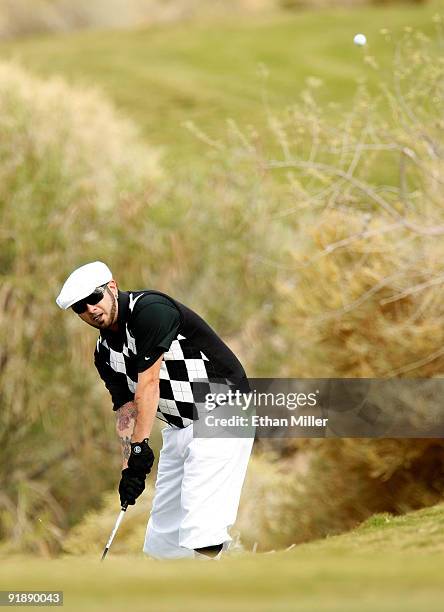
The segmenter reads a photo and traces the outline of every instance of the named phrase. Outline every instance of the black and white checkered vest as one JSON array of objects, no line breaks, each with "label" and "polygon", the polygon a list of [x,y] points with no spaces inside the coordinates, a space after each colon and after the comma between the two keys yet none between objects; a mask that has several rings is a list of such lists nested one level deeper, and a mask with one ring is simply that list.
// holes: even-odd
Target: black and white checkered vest
[{"label": "black and white checkered vest", "polygon": [[206,381],[208,393],[212,391],[212,381],[225,380],[231,388],[245,390],[249,387],[243,367],[235,355],[208,324],[192,310],[164,293],[151,290],[124,292],[119,291],[118,302],[118,332],[102,331],[97,341],[95,353],[95,364],[101,377],[112,396],[114,410],[133,400],[138,380],[136,339],[133,335],[131,324],[132,317],[137,313],[138,307],[158,295],[179,310],[181,323],[168,349],[164,351],[159,378],[160,395],[157,416],[171,425],[181,428],[188,426],[197,417],[196,402],[196,386],[192,381],[199,380],[199,401],[204,394]]}]

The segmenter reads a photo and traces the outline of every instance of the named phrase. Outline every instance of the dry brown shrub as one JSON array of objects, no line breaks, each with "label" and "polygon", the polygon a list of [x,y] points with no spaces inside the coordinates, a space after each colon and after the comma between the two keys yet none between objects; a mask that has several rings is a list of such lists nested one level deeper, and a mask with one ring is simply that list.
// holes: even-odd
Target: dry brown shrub
[{"label": "dry brown shrub", "polygon": [[[273,284],[268,311],[260,311],[251,319],[237,343],[261,346],[257,356],[252,355],[251,367],[260,373],[267,353],[268,375],[294,377],[441,377],[444,369],[443,331],[444,299],[443,238],[444,234],[443,173],[444,130],[443,105],[444,62],[440,56],[440,35],[432,41],[419,32],[406,31],[403,40],[395,43],[393,71],[389,78],[382,74],[380,95],[371,95],[361,83],[351,110],[340,110],[333,104],[326,109],[317,103],[318,79],[310,79],[300,102],[283,115],[269,117],[271,130],[276,137],[276,148],[265,152],[250,140],[243,154],[255,165],[271,173],[281,197],[280,211],[270,204],[268,228],[282,239],[271,258],[268,253],[262,258]],[[438,502],[444,493],[443,441],[439,440],[353,440],[289,441],[281,455],[282,467],[294,482],[286,488],[280,509],[282,530],[275,541],[283,545],[337,532],[357,524],[374,512],[403,512]],[[368,55],[364,60],[377,71],[375,59]],[[282,194],[282,183],[287,184],[287,194]],[[437,27],[441,28],[441,17],[436,17]],[[300,463],[309,467],[300,472]]]},{"label": "dry brown shrub", "polygon": [[[441,323],[444,313],[442,286],[443,273],[442,266],[444,251],[441,240],[414,235],[406,228],[399,228],[391,232],[384,231],[390,223],[379,218],[370,218],[350,210],[342,211],[326,210],[312,226],[305,226],[307,238],[305,252],[300,255],[295,253],[295,264],[299,269],[297,287],[283,278],[279,283],[280,304],[278,311],[279,323],[282,330],[290,330],[292,325],[296,325],[302,336],[299,353],[288,359],[283,374],[289,374],[298,371],[301,376],[363,377],[383,377],[409,373],[427,377],[439,375],[444,367],[444,353],[441,349],[444,339],[444,334]],[[302,261],[309,249],[308,237],[320,256],[306,267]],[[287,347],[290,354],[291,335],[287,335]]]},{"label": "dry brown shrub", "polygon": [[[88,554],[95,555],[99,558],[104,549],[110,535],[114,527],[119,512],[118,493],[113,491],[103,495],[100,505],[97,509],[86,512],[82,519],[66,536],[63,541],[63,550],[67,553],[75,555],[83,555]],[[112,545],[112,554],[141,553],[143,545],[147,521],[152,503],[154,489],[151,475],[146,490],[138,499],[136,505],[128,508],[114,541]]]},{"label": "dry brown shrub", "polygon": [[118,453],[111,459],[109,438],[112,421],[105,418],[101,405],[101,391],[93,372],[91,338],[86,330],[80,331],[74,318],[60,313],[54,301],[62,281],[73,267],[125,247],[126,234],[121,221],[128,212],[128,203],[132,203],[135,213],[145,206],[145,191],[158,180],[159,170],[156,152],[141,142],[135,127],[120,116],[100,93],[70,87],[58,79],[44,82],[29,75],[17,65],[2,63],[0,69],[0,208],[1,215],[0,296],[0,398],[2,409],[0,428],[1,454],[0,537],[9,538],[12,546],[47,554],[56,548],[64,528],[82,512],[109,482],[111,474],[106,464],[109,459],[116,468],[117,479]]}]

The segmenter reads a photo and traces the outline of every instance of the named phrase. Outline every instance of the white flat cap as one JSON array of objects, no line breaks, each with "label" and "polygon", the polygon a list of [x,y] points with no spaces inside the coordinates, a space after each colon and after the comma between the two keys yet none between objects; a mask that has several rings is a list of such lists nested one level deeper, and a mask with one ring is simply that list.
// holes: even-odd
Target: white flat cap
[{"label": "white flat cap", "polygon": [[112,274],[107,265],[100,261],[96,261],[82,266],[72,272],[65,282],[56,300],[57,305],[62,309],[67,309],[76,302],[88,296],[98,287],[112,280]]}]

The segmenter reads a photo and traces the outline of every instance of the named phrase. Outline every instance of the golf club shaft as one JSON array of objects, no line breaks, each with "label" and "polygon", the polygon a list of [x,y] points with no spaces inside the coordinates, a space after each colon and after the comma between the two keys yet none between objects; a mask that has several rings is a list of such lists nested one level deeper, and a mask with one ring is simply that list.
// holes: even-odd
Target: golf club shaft
[{"label": "golf club shaft", "polygon": [[115,525],[107,543],[102,555],[101,560],[103,561],[106,556],[109,549],[110,548],[116,533],[119,527],[125,513],[127,509],[128,505],[126,502],[121,508],[121,511],[116,521]]}]

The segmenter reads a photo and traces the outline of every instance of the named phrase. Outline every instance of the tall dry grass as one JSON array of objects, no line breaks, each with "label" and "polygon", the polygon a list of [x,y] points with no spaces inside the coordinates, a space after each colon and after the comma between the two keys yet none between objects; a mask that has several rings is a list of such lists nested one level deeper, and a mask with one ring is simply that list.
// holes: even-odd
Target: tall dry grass
[{"label": "tall dry grass", "polygon": [[[379,69],[373,57],[366,53],[362,60],[372,69],[380,72],[380,92],[372,95],[361,82],[349,108],[340,108],[333,102],[321,106],[316,100],[321,81],[311,77],[299,100],[283,114],[267,113],[268,127],[230,125],[227,141],[212,143],[210,135],[201,136],[213,151],[205,206],[189,208],[198,220],[190,232],[180,238],[183,250],[196,243],[203,223],[210,234],[214,225],[216,238],[226,236],[225,244],[203,245],[209,261],[217,262],[217,251],[226,256],[228,282],[242,270],[240,262],[248,263],[240,277],[254,296],[255,307],[248,311],[240,298],[239,307],[243,320],[243,334],[235,343],[249,354],[249,365],[255,372],[285,376],[385,376],[402,375],[433,376],[441,372],[443,364],[442,337],[442,237],[444,233],[442,159],[444,122],[442,112],[444,66],[440,58],[441,18],[437,16],[438,37],[431,41],[421,33],[406,31],[403,40],[394,43],[393,71],[389,76]],[[225,297],[201,292],[198,300],[226,303]],[[261,344],[260,354],[249,347]],[[190,183],[190,202],[195,184]],[[264,347],[267,352],[266,365],[263,358]],[[220,203],[224,215],[217,214]],[[229,298],[237,300],[236,291]]]},{"label": "tall dry grass", "polygon": [[[313,92],[307,92],[304,104],[290,120],[290,130],[297,124],[299,133],[296,137],[280,123],[278,129],[283,155],[267,164],[273,172],[286,173],[296,196],[295,208],[285,213],[287,222],[303,240],[288,243],[286,264],[293,272],[281,274],[276,288],[280,298],[276,314],[282,331],[283,350],[291,355],[292,334],[286,334],[291,321],[301,330],[302,352],[287,360],[282,373],[299,371],[301,375],[369,377],[402,375],[431,377],[441,374],[444,364],[442,319],[443,315],[443,242],[444,226],[442,157],[444,130],[442,109],[444,67],[439,57],[439,43],[431,43],[421,34],[406,34],[403,45],[396,47],[392,82],[381,82],[381,97],[375,98],[359,88],[351,111],[336,126],[318,109]],[[303,134],[308,134],[309,151]]]},{"label": "tall dry grass", "polygon": [[[409,31],[394,46],[393,72],[388,80],[381,75],[380,95],[370,95],[361,84],[351,111],[320,107],[315,100],[319,83],[312,80],[300,103],[283,116],[270,118],[270,124],[281,153],[268,156],[256,150],[250,160],[274,175],[276,183],[286,182],[290,196],[282,202],[280,213],[270,215],[270,229],[279,224],[282,242],[272,259],[263,259],[274,278],[273,304],[267,317],[258,315],[243,338],[246,343],[262,340],[262,354],[268,350],[275,375],[301,377],[442,377],[444,369],[443,331],[444,277],[443,259],[444,211],[442,204],[444,192],[443,156],[444,146],[444,65],[440,52],[442,44],[441,18],[436,16],[437,37],[429,41],[422,33]],[[377,511],[401,512],[439,501],[444,494],[443,441],[437,440],[350,440],[293,442],[294,454],[284,469],[294,473],[294,484],[287,487],[282,507],[282,531],[275,536],[285,544],[346,529]],[[365,61],[378,71],[374,58],[366,55]],[[252,359],[258,369],[263,362],[260,356]],[[290,442],[284,452],[292,454]],[[302,461],[306,471],[298,471]]]},{"label": "tall dry grass", "polygon": [[[212,293],[199,297],[216,317],[218,301],[225,307],[232,298],[236,306],[235,321],[243,321],[232,346],[245,356],[250,374],[289,377],[441,377],[444,365],[443,336],[443,245],[444,223],[442,166],[444,145],[442,34],[440,17],[436,17],[437,35],[432,41],[419,32],[406,31],[403,39],[394,43],[393,72],[388,76],[381,72],[381,89],[375,96],[360,83],[351,109],[338,109],[334,103],[326,107],[317,104],[318,79],[310,79],[300,100],[283,115],[269,114],[268,129],[231,125],[227,142],[211,143],[211,135],[201,136],[220,157],[221,185],[240,186],[240,193],[249,195],[224,206],[224,218],[215,222],[223,227],[236,258],[221,258],[221,269],[227,260],[228,270],[222,286],[234,287],[229,296]],[[444,494],[443,441],[439,440],[342,440],[287,443],[277,468],[286,482],[280,501],[275,492],[256,498],[254,521],[242,515],[243,537],[248,545],[282,546],[350,528],[374,512],[388,511],[398,513],[438,502]],[[367,54],[363,57],[370,69],[379,70],[374,58]],[[209,262],[217,262],[216,253],[204,249]],[[242,238],[249,247],[244,251],[232,237]],[[217,288],[217,279],[208,285],[203,268],[202,285]],[[241,219],[235,227],[230,221],[235,210]],[[248,291],[237,302],[241,285]],[[269,135],[274,134],[275,142],[270,146]],[[240,262],[248,263],[243,272]]]},{"label": "tall dry grass", "polygon": [[[61,313],[53,302],[65,277],[74,267],[98,258],[107,261],[122,289],[149,287],[164,290],[191,305],[210,320],[224,337],[237,332],[271,287],[249,255],[252,243],[260,242],[262,252],[275,247],[277,237],[266,230],[268,187],[258,174],[230,180],[231,161],[207,176],[184,174],[169,178],[161,174],[156,152],[140,140],[136,127],[121,116],[100,93],[71,87],[59,80],[41,81],[13,64],[0,64],[0,121],[1,139],[0,202],[2,218],[1,281],[1,335],[0,401],[2,406],[0,478],[3,486],[0,498],[0,538],[8,542],[9,549],[51,554],[59,550],[66,530],[99,503],[103,490],[116,487],[119,474],[119,451],[109,399],[91,363],[96,335],[69,312]],[[245,279],[248,291],[239,291],[239,279]],[[22,455],[13,449],[24,448]]]},{"label": "tall dry grass", "polygon": [[0,207],[1,214],[0,307],[0,399],[2,410],[0,425],[1,454],[0,537],[8,538],[19,547],[48,553],[61,534],[61,529],[74,520],[113,478],[107,463],[118,466],[118,456],[110,454],[109,432],[100,403],[100,395],[91,366],[91,339],[86,332],[81,333],[73,316],[61,316],[54,302],[59,286],[69,270],[81,263],[125,248],[124,221],[132,222],[136,197],[139,208],[145,205],[147,193],[159,176],[157,154],[140,140],[135,127],[120,116],[98,92],[75,89],[57,80],[44,82],[29,75],[17,65],[2,63],[0,69]]}]

